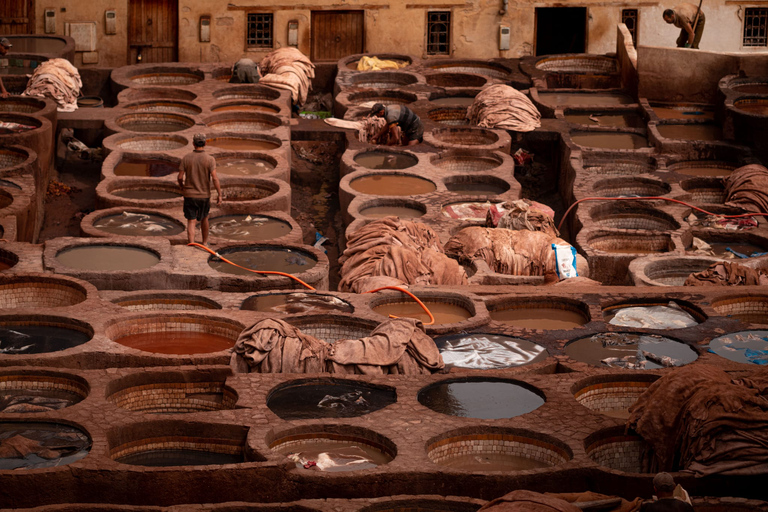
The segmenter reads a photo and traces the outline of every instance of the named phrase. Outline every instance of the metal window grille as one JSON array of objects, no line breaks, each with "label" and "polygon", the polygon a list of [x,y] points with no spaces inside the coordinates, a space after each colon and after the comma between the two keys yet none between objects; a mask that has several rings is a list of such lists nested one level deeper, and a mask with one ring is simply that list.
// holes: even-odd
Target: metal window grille
[{"label": "metal window grille", "polygon": [[745,8],[743,43],[743,47],[763,47],[768,46],[768,8]]},{"label": "metal window grille", "polygon": [[623,9],[621,13],[621,22],[625,24],[631,35],[632,39],[634,45],[637,46],[638,18],[638,9]]},{"label": "metal window grille", "polygon": [[432,55],[450,55],[450,35],[451,15],[451,11],[442,11],[440,12],[429,12],[427,20],[427,54]]},{"label": "metal window grille", "polygon": [[247,28],[246,43],[248,47],[263,48],[273,48],[273,14],[263,14],[249,13],[247,16]]}]

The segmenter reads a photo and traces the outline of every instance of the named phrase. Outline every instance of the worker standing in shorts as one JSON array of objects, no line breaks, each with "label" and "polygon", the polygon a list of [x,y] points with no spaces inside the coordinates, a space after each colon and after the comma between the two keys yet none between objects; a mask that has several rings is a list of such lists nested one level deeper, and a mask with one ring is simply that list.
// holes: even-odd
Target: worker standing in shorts
[{"label": "worker standing in shorts", "polygon": [[178,181],[184,198],[183,210],[187,223],[188,243],[194,243],[196,226],[197,222],[201,222],[202,240],[203,245],[208,245],[209,227],[209,219],[211,188],[212,181],[217,193],[217,206],[222,204],[222,195],[220,183],[216,171],[216,162],[214,158],[205,152],[206,138],[205,134],[194,134],[193,139],[194,151],[188,154],[182,159],[179,169]]}]

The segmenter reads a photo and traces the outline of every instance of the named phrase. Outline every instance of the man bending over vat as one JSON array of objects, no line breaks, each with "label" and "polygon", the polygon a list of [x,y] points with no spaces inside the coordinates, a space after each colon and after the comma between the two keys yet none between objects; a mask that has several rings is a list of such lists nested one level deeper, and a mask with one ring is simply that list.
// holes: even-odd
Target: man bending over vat
[{"label": "man bending over vat", "polygon": [[217,192],[217,207],[222,204],[222,195],[220,183],[216,171],[216,162],[214,158],[205,152],[206,138],[205,134],[198,133],[193,136],[194,151],[188,154],[183,158],[179,167],[178,183],[182,189],[182,194],[184,198],[183,210],[187,223],[188,243],[194,243],[196,226],[197,222],[201,222],[202,244],[207,246],[209,233],[210,187],[211,180]]},{"label": "man bending over vat", "polygon": [[383,117],[387,123],[377,135],[373,138],[373,142],[378,144],[395,145],[414,145],[423,141],[423,126],[418,116],[410,109],[406,106],[398,104],[386,106],[380,103],[376,103],[372,108],[369,116]]},{"label": "man bending over vat", "polygon": [[705,23],[705,16],[698,6],[688,3],[683,3],[671,9],[666,9],[663,13],[663,18],[667,23],[673,24],[682,30],[676,42],[677,47],[681,47],[698,49]]}]

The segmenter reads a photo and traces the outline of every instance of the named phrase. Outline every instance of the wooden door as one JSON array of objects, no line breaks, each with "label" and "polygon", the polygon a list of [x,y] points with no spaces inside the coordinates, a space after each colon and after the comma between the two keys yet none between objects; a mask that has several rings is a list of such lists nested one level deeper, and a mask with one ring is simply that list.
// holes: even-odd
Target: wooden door
[{"label": "wooden door", "polygon": [[360,10],[353,11],[312,11],[312,26],[311,31],[312,45],[310,57],[312,61],[330,60],[335,61],[345,56],[364,52],[364,11]]},{"label": "wooden door", "polygon": [[128,24],[129,44],[129,64],[134,64],[138,62],[137,57],[141,55],[141,63],[174,62],[178,60],[178,0],[129,0]]},{"label": "wooden door", "polygon": [[34,5],[33,0],[0,0],[0,35],[29,34],[34,34]]}]

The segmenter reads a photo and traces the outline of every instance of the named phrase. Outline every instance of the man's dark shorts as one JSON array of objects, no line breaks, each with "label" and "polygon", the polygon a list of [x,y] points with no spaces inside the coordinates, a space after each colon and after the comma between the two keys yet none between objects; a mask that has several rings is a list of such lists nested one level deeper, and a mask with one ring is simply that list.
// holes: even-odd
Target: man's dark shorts
[{"label": "man's dark shorts", "polygon": [[192,198],[184,197],[183,210],[184,215],[187,220],[193,220],[201,221],[209,215],[210,207],[210,198]]}]

